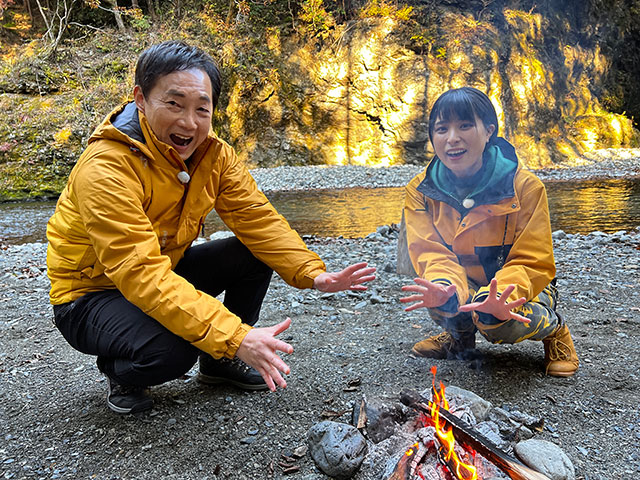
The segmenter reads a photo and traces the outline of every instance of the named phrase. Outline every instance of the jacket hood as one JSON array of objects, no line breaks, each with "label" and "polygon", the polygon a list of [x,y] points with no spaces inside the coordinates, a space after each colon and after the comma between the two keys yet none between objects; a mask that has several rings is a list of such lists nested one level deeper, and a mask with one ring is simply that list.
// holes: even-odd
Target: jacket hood
[{"label": "jacket hood", "polygon": [[446,203],[463,213],[478,205],[490,205],[515,196],[514,177],[520,165],[514,147],[503,138],[498,137],[494,143],[486,148],[483,154],[483,166],[474,176],[464,182],[470,189],[470,193],[466,195],[465,200],[472,199],[473,203],[471,207],[465,207],[462,200],[455,194],[455,185],[461,182],[446,167],[436,155],[428,164],[425,177],[417,188],[419,192],[429,197]]},{"label": "jacket hood", "polygon": [[136,146],[141,147],[146,144],[140,121],[140,116],[137,108],[134,102],[129,102],[121,105],[112,110],[98,127],[94,131],[90,137],[88,143],[103,139],[113,140],[131,144],[139,144]]},{"label": "jacket hood", "polygon": [[120,131],[132,139],[143,143],[145,142],[139,119],[138,110],[134,102],[132,102],[125,105],[122,111],[112,116],[111,121],[113,126]]}]

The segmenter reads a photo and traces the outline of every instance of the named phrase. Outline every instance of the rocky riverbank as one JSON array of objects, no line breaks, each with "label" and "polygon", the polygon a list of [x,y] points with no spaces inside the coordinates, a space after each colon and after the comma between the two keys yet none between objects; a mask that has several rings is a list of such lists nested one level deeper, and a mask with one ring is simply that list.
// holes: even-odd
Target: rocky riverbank
[{"label": "rocky riverbank", "polygon": [[[306,453],[294,461],[299,470],[286,475],[279,463],[284,455],[304,452],[307,432],[315,424],[326,419],[349,423],[353,407],[364,397],[396,397],[404,389],[422,390],[431,384],[430,366],[437,365],[439,380],[474,392],[494,404],[544,418],[545,426],[534,438],[554,442],[571,458],[578,479],[599,480],[630,478],[640,475],[640,397],[637,367],[640,357],[640,284],[640,235],[635,231],[608,235],[596,232],[588,235],[554,234],[561,297],[560,310],[570,325],[582,364],[574,378],[562,379],[546,377],[542,371],[542,344],[529,342],[513,346],[492,345],[479,340],[480,360],[472,363],[418,359],[409,354],[412,343],[439,331],[422,312],[405,313],[399,301],[400,287],[411,280],[395,273],[396,231],[385,226],[363,239],[305,238],[310,247],[323,257],[331,270],[362,259],[378,267],[378,277],[367,292],[330,294],[294,290],[275,277],[268,293],[260,323],[267,326],[290,316],[294,325],[281,336],[296,349],[287,359],[292,370],[286,390],[273,393],[244,393],[229,387],[210,388],[195,381],[195,369],[183,378],[152,389],[155,410],[140,416],[118,416],[105,407],[106,383],[95,367],[94,358],[71,350],[54,327],[48,301],[44,243],[2,247],[0,255],[0,479],[253,479],[286,478],[310,480],[326,478]],[[379,464],[366,460],[355,479],[377,479],[381,474]]]},{"label": "rocky riverbank", "polygon": [[[424,165],[400,165],[386,168],[376,168],[356,166],[277,167],[273,168],[259,168],[251,170],[251,174],[256,180],[264,192],[278,191],[321,189],[337,189],[359,187],[371,188],[392,187],[403,187],[414,176],[424,169]],[[594,151],[575,160],[575,165],[571,167],[535,170],[536,175],[544,181],[573,181],[597,178],[616,178],[640,176],[640,147],[631,149],[606,149]]]}]

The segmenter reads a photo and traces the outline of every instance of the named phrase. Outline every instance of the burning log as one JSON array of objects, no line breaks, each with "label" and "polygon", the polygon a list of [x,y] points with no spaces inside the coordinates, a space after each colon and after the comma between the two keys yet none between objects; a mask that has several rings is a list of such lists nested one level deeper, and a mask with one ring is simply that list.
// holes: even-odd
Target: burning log
[{"label": "burning log", "polygon": [[[495,444],[444,408],[440,407],[438,411],[441,418],[451,427],[454,438],[459,442],[467,445],[496,465],[513,480],[550,480],[547,476],[528,467],[518,460],[499,449]],[[432,410],[427,400],[414,391],[401,392],[400,399],[402,403],[430,417]]]},{"label": "burning log", "polygon": [[[463,467],[459,464],[454,461],[451,457],[447,455],[446,450],[442,445],[437,450],[437,456],[440,462],[445,465],[453,477],[460,480],[477,479],[478,478],[474,469],[468,469]],[[469,464],[464,464],[464,466],[471,465]]]},{"label": "burning log", "polygon": [[395,469],[391,476],[388,477],[387,480],[408,480],[412,478],[418,461],[419,461],[419,445],[416,443],[410,447],[400,459],[397,464]]}]

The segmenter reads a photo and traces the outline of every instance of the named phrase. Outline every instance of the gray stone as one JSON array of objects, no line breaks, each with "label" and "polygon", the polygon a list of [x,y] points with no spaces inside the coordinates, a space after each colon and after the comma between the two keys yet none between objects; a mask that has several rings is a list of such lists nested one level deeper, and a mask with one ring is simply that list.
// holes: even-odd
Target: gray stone
[{"label": "gray stone", "polygon": [[464,389],[454,386],[448,386],[446,389],[446,396],[450,402],[455,399],[456,405],[468,405],[474,415],[476,421],[481,422],[485,420],[489,411],[492,407],[492,404],[474,393]]},{"label": "gray stone", "polygon": [[209,237],[209,240],[217,240],[226,238],[234,236],[233,232],[227,231],[220,231],[212,233]]},{"label": "gray stone", "polygon": [[403,275],[407,275],[411,277],[416,277],[417,275],[409,257],[406,232],[406,226],[403,212],[398,235],[397,246],[397,256],[396,273]]},{"label": "gray stone", "polygon": [[370,298],[370,302],[373,304],[380,304],[387,303],[387,302],[384,297],[381,296],[377,294],[372,294]]},{"label": "gray stone", "polygon": [[379,241],[383,241],[385,240],[383,236],[380,233],[376,232],[372,232],[366,236],[367,239],[372,240]]},{"label": "gray stone", "polygon": [[382,225],[377,228],[376,232],[381,235],[385,236],[389,234],[390,230],[390,229],[389,225]]},{"label": "gray stone", "polygon": [[573,464],[565,453],[554,443],[543,440],[530,439],[516,444],[515,451],[518,457],[528,466],[546,475],[552,480],[575,480],[575,472]]},{"label": "gray stone", "polygon": [[357,303],[354,308],[356,310],[362,310],[367,306],[367,302],[366,301],[362,301],[358,303]]},{"label": "gray stone", "polygon": [[311,427],[307,435],[310,454],[319,469],[326,474],[338,479],[347,479],[352,477],[360,467],[367,453],[367,444],[365,439],[358,429],[351,425],[329,421],[323,421]]}]

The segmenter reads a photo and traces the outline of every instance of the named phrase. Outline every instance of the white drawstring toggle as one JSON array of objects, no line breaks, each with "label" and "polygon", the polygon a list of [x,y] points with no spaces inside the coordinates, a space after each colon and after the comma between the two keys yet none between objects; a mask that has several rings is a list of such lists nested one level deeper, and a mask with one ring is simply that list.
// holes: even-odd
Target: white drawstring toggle
[{"label": "white drawstring toggle", "polygon": [[462,203],[462,204],[465,209],[469,209],[473,207],[475,203],[475,200],[471,198],[465,198]]},{"label": "white drawstring toggle", "polygon": [[185,184],[187,184],[190,180],[190,175],[185,171],[180,171],[177,175],[178,180],[182,183]]}]

